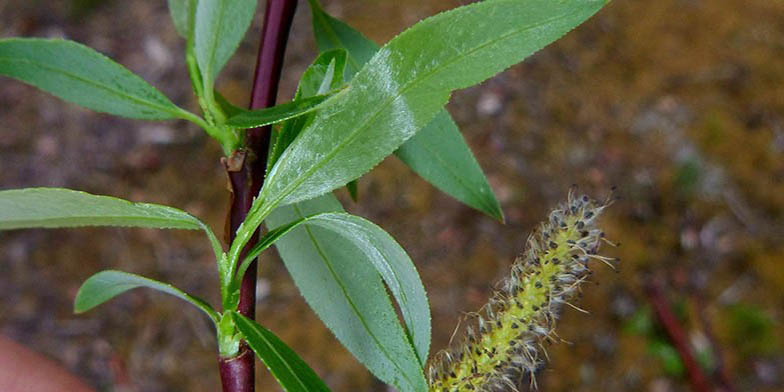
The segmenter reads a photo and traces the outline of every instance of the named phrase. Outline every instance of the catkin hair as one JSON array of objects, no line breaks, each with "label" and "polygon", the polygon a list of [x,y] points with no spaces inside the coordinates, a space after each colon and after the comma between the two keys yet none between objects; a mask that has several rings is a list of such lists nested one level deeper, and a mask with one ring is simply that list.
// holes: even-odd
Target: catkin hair
[{"label": "catkin hair", "polygon": [[522,376],[527,374],[535,386],[534,372],[542,365],[544,355],[542,343],[552,339],[560,308],[575,297],[580,285],[590,276],[589,261],[601,261],[612,265],[616,260],[598,254],[605,233],[596,226],[597,219],[611,201],[598,202],[586,196],[576,196],[570,191],[568,200],[551,212],[548,220],[540,225],[537,231],[528,238],[526,251],[513,262],[510,275],[501,282],[499,288],[479,313],[471,317],[464,341],[459,345],[443,351],[436,355],[429,368],[428,380],[431,392],[476,391],[502,391],[515,390]]}]

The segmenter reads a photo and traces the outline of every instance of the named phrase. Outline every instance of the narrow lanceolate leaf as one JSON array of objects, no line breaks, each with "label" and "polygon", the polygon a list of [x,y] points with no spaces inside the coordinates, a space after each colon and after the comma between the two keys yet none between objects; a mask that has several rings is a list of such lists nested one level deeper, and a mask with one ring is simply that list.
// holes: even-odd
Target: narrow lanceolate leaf
[{"label": "narrow lanceolate leaf", "polygon": [[317,109],[318,105],[327,99],[330,95],[318,95],[314,96],[295,100],[269,108],[255,110],[245,111],[235,115],[229,118],[226,123],[227,125],[238,128],[254,128],[274,124],[313,112]]},{"label": "narrow lanceolate leaf", "polygon": [[0,191],[0,230],[32,228],[59,228],[93,226],[145,227],[150,228],[203,230],[209,238],[216,257],[220,257],[222,251],[220,243],[208,226],[193,216],[181,210],[171,207],[145,203],[135,203],[113,197],[93,195],[84,192],[60,188],[28,188]]},{"label": "narrow lanceolate leaf", "polygon": [[264,215],[276,206],[309,199],[344,185],[370,169],[431,121],[447,102],[452,91],[477,84],[523,59],[563,35],[599,10],[605,4],[604,0],[555,1],[551,0],[494,0],[467,5],[424,20],[389,42],[362,68],[349,85],[348,89],[326,101],[311,123],[284,153],[270,172],[258,199],[257,209]]},{"label": "narrow lanceolate leaf", "polygon": [[131,118],[156,120],[182,118],[186,112],[176,106],[163,94],[126,68],[94,50],[76,42],[56,39],[13,38],[0,40],[0,74],[14,78],[32,85],[63,99],[93,110]]},{"label": "narrow lanceolate leaf", "polygon": [[194,31],[194,37],[195,53],[199,68],[201,72],[205,91],[212,91],[212,87],[217,75],[235,51],[245,34],[255,14],[257,0],[202,0],[197,2]]},{"label": "narrow lanceolate leaf", "polygon": [[[397,150],[395,154],[416,173],[439,189],[460,201],[499,220],[503,219],[501,208],[475,158],[448,112],[444,109],[426,126]],[[311,5],[314,32],[318,46],[322,51],[340,48],[347,50],[350,55],[346,74],[349,79],[379,50],[378,46],[359,32],[348,25],[328,15],[320,6],[317,0],[309,0]]]},{"label": "narrow lanceolate leaf", "polygon": [[[430,340],[430,317],[425,293],[413,264],[397,243],[382,230],[368,221],[343,213],[340,203],[329,193],[321,197],[278,209],[267,220],[268,227],[272,229],[314,215],[305,223],[295,228],[276,242],[276,247],[300,291],[310,306],[347,349],[377,377],[403,391],[421,391],[423,387],[422,367],[427,357]],[[403,329],[387,295],[384,283],[388,286],[400,307],[407,329]]]},{"label": "narrow lanceolate leaf", "polygon": [[232,311],[231,315],[236,326],[250,346],[286,392],[310,392],[329,391],[329,389],[313,370],[289,347],[273,333],[254,321]]},{"label": "narrow lanceolate leaf", "polygon": [[94,226],[113,226],[188,229],[202,229],[201,222],[190,214],[172,207],[143,203],[135,203],[113,197],[92,195],[84,192],[60,188],[29,188],[0,191],[0,230],[31,228],[52,228]]},{"label": "narrow lanceolate leaf", "polygon": [[482,170],[454,121],[446,110],[441,110],[429,124],[402,145],[394,154],[423,178],[444,192],[465,204],[503,222],[503,212]]},{"label": "narrow lanceolate leaf", "polygon": [[168,4],[170,12],[176,31],[183,37],[187,39],[190,35],[191,31],[192,18],[194,17],[197,0],[168,0]]},{"label": "narrow lanceolate leaf", "polygon": [[171,285],[133,274],[120,271],[108,270],[99,272],[86,280],[80,288],[75,298],[74,309],[75,313],[83,313],[123,293],[136,288],[145,287],[169,294],[184,300],[190,303],[208,315],[216,324],[219,319],[219,315],[206,301],[186,293]]}]

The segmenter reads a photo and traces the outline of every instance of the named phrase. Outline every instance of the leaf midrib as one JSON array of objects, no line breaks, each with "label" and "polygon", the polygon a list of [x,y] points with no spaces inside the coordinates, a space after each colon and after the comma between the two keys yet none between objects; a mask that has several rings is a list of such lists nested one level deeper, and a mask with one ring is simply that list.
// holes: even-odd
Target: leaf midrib
[{"label": "leaf midrib", "polygon": [[299,176],[300,180],[295,181],[285,188],[281,195],[275,201],[273,205],[276,206],[284,198],[303,183],[317,170],[325,165],[347,145],[353,141],[361,132],[368,128],[368,125],[376,118],[394,101],[401,97],[416,84],[458,61],[487,47],[494,44],[508,39],[511,37],[526,31],[534,29],[566,17],[572,15],[567,13],[511,32],[504,35],[498,38],[479,45],[475,48],[463,53],[462,56],[456,56],[452,59],[441,64],[420,77],[414,79],[399,90],[398,94],[388,99],[369,117],[353,132],[344,141],[340,143],[319,162],[314,165],[309,169],[305,171],[304,175]]}]

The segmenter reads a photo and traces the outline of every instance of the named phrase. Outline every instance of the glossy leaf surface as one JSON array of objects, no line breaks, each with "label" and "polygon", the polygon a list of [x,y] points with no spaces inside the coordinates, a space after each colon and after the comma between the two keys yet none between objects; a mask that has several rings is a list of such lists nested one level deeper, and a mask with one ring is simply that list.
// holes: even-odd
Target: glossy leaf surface
[{"label": "glossy leaf surface", "polygon": [[[276,242],[276,246],[298,288],[310,306],[351,353],[379,378],[403,391],[424,391],[423,364],[427,356],[430,338],[430,317],[424,290],[412,263],[400,246],[380,228],[360,218],[342,213],[340,204],[330,193],[313,200],[279,208],[267,220],[268,227],[272,229],[312,215],[330,211],[337,213],[316,215],[324,218],[310,221],[295,228]],[[390,302],[383,282],[386,282],[402,310],[408,333],[401,326],[394,308]]]},{"label": "glossy leaf surface", "polygon": [[244,336],[246,341],[276,379],[283,389],[288,392],[310,392],[329,391],[329,389],[313,370],[289,347],[273,333],[256,322],[232,311],[231,315],[237,328]]},{"label": "glossy leaf surface", "polygon": [[[448,112],[444,108],[431,122],[395,151],[395,155],[419,175],[442,191],[462,202],[497,219],[502,220],[503,216],[499,203],[494,195],[482,170]],[[347,76],[349,80],[380,49],[376,44],[348,25],[328,15],[320,6],[316,0],[310,0],[314,32],[318,46],[322,51],[340,48],[347,50],[350,55],[348,63]]]},{"label": "glossy leaf surface", "polygon": [[449,99],[451,91],[479,83],[514,64],[563,35],[599,10],[604,4],[604,0],[559,1],[545,0],[492,0],[460,7],[424,20],[395,38],[382,48],[360,71],[351,82],[348,89],[328,100],[309,125],[283,154],[271,171],[258,199],[262,216],[277,206],[309,199],[344,185],[367,171],[433,119]]},{"label": "glossy leaf surface", "polygon": [[82,313],[102,304],[119,295],[135,288],[145,287],[175,296],[190,303],[204,312],[216,323],[219,319],[218,315],[206,301],[188,294],[171,285],[133,274],[114,270],[100,271],[86,280],[80,288],[75,298],[74,309],[75,313]]},{"label": "glossy leaf surface", "polygon": [[194,44],[195,54],[202,77],[205,91],[212,91],[213,84],[218,74],[237,48],[244,36],[255,14],[257,0],[202,0],[197,2],[194,31]]},{"label": "glossy leaf surface", "polygon": [[184,111],[176,106],[159,91],[121,65],[92,49],[76,42],[58,39],[13,38],[0,40],[0,74],[14,78],[37,87],[60,98],[93,110],[131,118],[157,120],[182,118]]}]

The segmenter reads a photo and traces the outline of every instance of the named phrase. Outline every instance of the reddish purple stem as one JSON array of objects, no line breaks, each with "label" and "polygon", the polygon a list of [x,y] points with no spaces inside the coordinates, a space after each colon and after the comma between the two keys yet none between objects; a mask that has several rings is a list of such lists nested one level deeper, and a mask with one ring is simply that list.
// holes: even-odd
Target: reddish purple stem
[{"label": "reddish purple stem", "polygon": [[[269,108],[275,104],[282,67],[289,34],[297,4],[297,0],[267,0],[261,34],[261,40],[251,95],[250,109]],[[270,139],[271,126],[247,130],[245,151],[238,151],[228,160],[227,171],[230,180],[232,196],[227,225],[227,235],[229,242],[233,240],[237,229],[245,218],[255,195],[257,195],[263,183]],[[239,355],[233,358],[219,358],[220,373],[224,392],[254,392],[254,355],[244,343]],[[247,270],[242,280],[238,312],[252,319],[255,317],[256,287],[257,266],[255,261]],[[258,231],[245,247],[245,251],[254,246],[258,239]],[[231,162],[239,164],[236,168]]]}]

